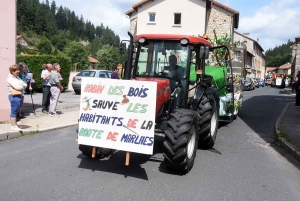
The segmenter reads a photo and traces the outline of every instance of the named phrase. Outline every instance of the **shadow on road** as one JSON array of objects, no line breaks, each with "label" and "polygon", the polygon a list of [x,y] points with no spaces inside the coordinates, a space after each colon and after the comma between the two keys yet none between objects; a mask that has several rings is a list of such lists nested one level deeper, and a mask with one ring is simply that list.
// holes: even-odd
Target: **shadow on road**
[{"label": "shadow on road", "polygon": [[[300,163],[284,150],[278,146],[275,140],[275,125],[278,118],[282,112],[287,103],[292,102],[293,97],[289,96],[275,95],[263,95],[261,96],[254,96],[248,99],[243,101],[243,107],[239,112],[238,117],[248,125],[260,138],[260,140],[266,144],[270,144],[270,146],[274,148],[281,156],[285,158],[292,163],[300,170]],[[279,94],[288,94],[284,91],[279,91]]]},{"label": "shadow on road", "polygon": [[122,175],[126,178],[128,177],[132,177],[144,180],[148,180],[148,177],[144,168],[141,167],[141,165],[147,162],[151,156],[149,155],[140,154],[136,153],[131,153],[130,156],[130,164],[129,166],[125,166],[125,157],[126,152],[120,151],[116,151],[118,152],[113,153],[109,158],[100,160],[96,160],[91,158],[89,158],[81,154],[77,157],[82,160],[81,161],[78,167],[80,168],[89,169],[93,171],[99,171],[112,173]]}]

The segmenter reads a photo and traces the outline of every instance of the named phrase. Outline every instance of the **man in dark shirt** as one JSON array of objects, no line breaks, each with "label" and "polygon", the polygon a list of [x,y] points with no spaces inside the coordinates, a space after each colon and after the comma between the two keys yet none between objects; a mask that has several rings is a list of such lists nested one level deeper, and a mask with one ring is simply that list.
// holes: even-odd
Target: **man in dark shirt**
[{"label": "man in dark shirt", "polygon": [[111,79],[120,79],[118,75],[118,69],[119,68],[115,67],[114,66],[113,71],[111,75]]},{"label": "man in dark shirt", "polygon": [[165,68],[164,73],[168,76],[172,78],[184,78],[184,71],[183,67],[177,65],[177,57],[174,55],[170,55],[169,58],[169,66],[165,66]]}]

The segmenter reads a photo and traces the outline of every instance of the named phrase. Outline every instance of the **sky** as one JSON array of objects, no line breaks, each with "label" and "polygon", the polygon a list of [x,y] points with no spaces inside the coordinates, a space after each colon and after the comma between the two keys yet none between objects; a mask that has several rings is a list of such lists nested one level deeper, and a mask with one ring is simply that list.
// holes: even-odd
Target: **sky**
[{"label": "sky", "polygon": [[[249,37],[255,40],[259,38],[259,43],[265,51],[285,43],[290,39],[291,41],[295,41],[295,37],[300,36],[300,0],[219,0],[217,1],[236,10],[240,13],[239,27],[236,31],[240,33],[250,33]],[[102,25],[107,26],[123,39],[128,39],[127,31],[129,31],[130,25],[130,20],[126,17],[125,12],[131,9],[133,4],[141,1],[139,0],[87,0],[83,1],[79,0],[55,0],[56,5],[66,7],[75,12],[76,15],[80,17],[82,15],[85,20],[90,20],[95,26]],[[50,4],[53,0],[49,0]],[[44,0],[40,0],[42,3]]]}]

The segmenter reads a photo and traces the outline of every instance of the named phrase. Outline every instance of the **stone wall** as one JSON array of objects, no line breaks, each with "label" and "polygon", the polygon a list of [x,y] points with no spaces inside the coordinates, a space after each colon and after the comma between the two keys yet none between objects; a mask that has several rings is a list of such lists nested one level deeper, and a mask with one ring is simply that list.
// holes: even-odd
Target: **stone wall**
[{"label": "stone wall", "polygon": [[298,44],[297,45],[296,55],[295,66],[295,72],[296,74],[299,70],[300,72],[300,43]]},{"label": "stone wall", "polygon": [[207,34],[209,38],[213,39],[214,35],[213,31],[215,28],[217,36],[217,37],[226,36],[226,34],[233,39],[233,16],[234,14],[228,11],[213,4],[212,3],[212,8],[207,13],[207,22],[206,34]]},{"label": "stone wall", "polygon": [[135,36],[137,32],[137,19],[138,21],[137,13],[135,12],[133,12],[130,17],[130,31],[133,36]]}]

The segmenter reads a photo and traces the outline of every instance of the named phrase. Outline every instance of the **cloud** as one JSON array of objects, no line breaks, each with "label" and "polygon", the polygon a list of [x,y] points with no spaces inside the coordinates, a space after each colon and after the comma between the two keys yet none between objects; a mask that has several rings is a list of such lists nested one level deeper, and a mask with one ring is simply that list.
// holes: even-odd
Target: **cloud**
[{"label": "cloud", "polygon": [[300,15],[300,2],[297,0],[275,0],[264,6],[260,8],[251,16],[241,17],[238,31],[244,33],[250,33],[250,37],[254,39],[260,38],[259,42],[264,49],[274,48],[276,45],[280,45],[287,42],[290,38],[292,42],[295,40],[293,39],[299,35]]},{"label": "cloud", "polygon": [[[140,1],[138,0],[91,0],[80,1],[68,0],[55,0],[56,5],[66,7],[75,12],[75,14],[79,17],[82,15],[85,21],[88,20],[96,26],[101,26],[101,22],[105,27],[107,26],[123,39],[128,39],[127,31],[131,30],[130,29],[130,20],[126,17],[125,12],[131,9],[133,4],[134,4]],[[42,2],[42,0],[39,1]]]}]

